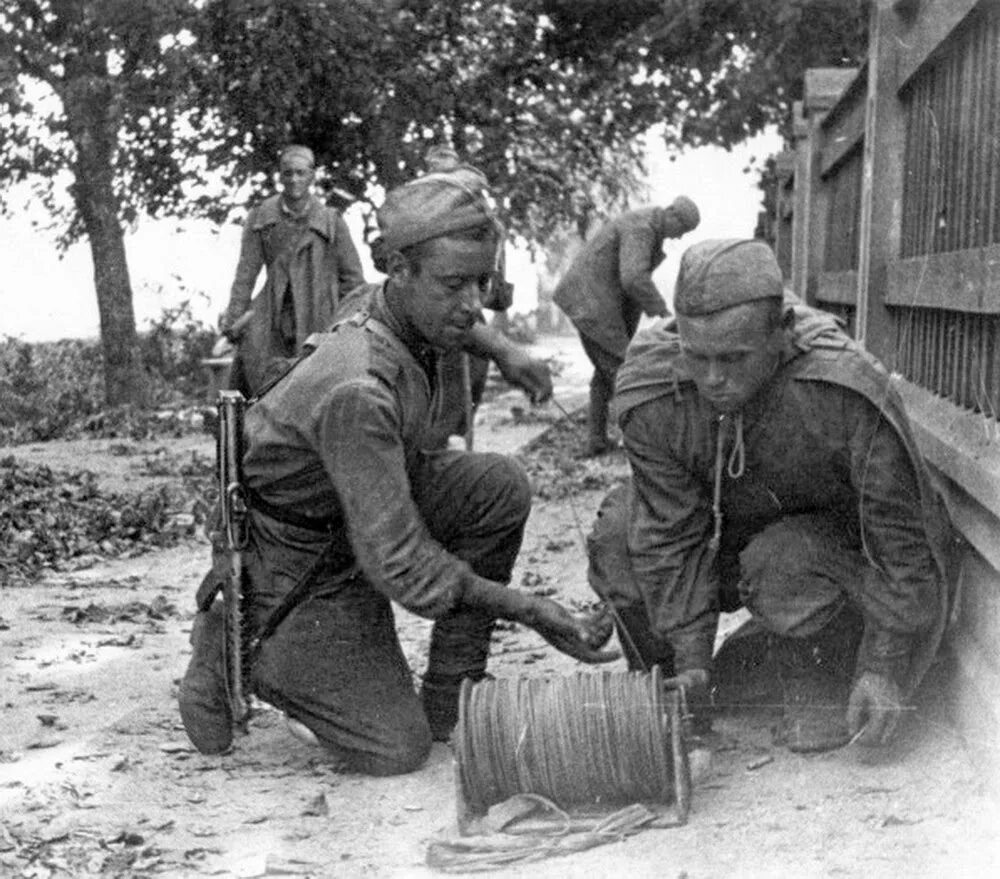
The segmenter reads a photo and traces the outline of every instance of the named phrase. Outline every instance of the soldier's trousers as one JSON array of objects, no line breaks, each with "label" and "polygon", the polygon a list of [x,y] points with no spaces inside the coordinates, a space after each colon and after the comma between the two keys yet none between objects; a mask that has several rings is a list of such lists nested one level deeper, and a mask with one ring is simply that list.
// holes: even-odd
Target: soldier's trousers
[{"label": "soldier's trousers", "polygon": [[[720,610],[730,612],[745,606],[763,627],[777,636],[799,639],[813,638],[844,611],[859,608],[858,591],[868,566],[857,539],[831,517],[820,514],[799,514],[777,519],[748,538],[737,551],[723,549],[718,558]],[[588,540],[588,577],[591,587],[617,610],[619,638],[631,668],[646,669],[657,663],[669,674],[673,669],[673,654],[667,639],[655,634],[644,599],[635,581],[627,549],[627,485],[612,490],[604,501]]]},{"label": "soldier's trousers", "polygon": [[[462,679],[484,677],[494,619],[475,609],[461,609],[434,621],[422,697],[414,690],[413,677],[398,640],[391,602],[359,575],[344,577],[342,571],[320,570],[307,595],[263,643],[253,669],[254,692],[309,728],[343,768],[377,776],[413,771],[425,761],[433,738],[443,738],[454,723],[458,689]],[[446,452],[426,457],[426,464],[411,482],[411,492],[432,537],[486,579],[508,583],[530,508],[530,486],[520,466],[505,456],[481,453]],[[250,576],[263,609],[274,605],[316,556],[315,536],[254,513],[254,550],[249,555]]]}]

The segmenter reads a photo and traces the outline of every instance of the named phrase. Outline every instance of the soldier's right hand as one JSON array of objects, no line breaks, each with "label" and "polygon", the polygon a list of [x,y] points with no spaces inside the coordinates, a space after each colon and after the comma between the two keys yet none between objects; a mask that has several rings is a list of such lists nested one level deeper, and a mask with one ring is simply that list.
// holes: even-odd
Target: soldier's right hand
[{"label": "soldier's right hand", "polygon": [[224,335],[218,338],[212,349],[212,357],[221,357],[226,356],[232,353],[235,347],[231,341]]},{"label": "soldier's right hand", "polygon": [[528,618],[523,621],[537,632],[550,644],[560,651],[580,661],[593,664],[613,661],[621,657],[620,650],[602,650],[609,640],[613,631],[613,623],[606,608],[574,614],[555,601],[534,596]]}]

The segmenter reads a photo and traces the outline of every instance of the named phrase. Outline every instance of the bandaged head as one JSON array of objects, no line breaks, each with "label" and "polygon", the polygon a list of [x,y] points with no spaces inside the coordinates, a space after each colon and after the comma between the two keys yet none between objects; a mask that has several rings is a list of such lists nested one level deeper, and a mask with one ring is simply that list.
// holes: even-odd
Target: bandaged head
[{"label": "bandaged head", "polygon": [[763,241],[743,239],[710,239],[691,245],[682,256],[674,293],[674,310],[676,314],[693,317],[707,315],[745,303],[769,299],[783,300],[783,281],[780,268],[771,248]]}]

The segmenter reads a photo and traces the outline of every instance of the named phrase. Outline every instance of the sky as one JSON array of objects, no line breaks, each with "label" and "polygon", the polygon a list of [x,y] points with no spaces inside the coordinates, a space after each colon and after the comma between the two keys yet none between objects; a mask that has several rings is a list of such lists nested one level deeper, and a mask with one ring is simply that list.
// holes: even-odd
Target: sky
[{"label": "sky", "polygon": [[[98,315],[92,264],[86,241],[77,244],[60,256],[52,232],[33,227],[28,216],[42,217],[30,205],[9,218],[0,218],[0,254],[4,268],[0,276],[0,336],[14,336],[30,342],[69,338],[95,338],[98,334]],[[219,228],[207,222],[144,220],[126,234],[126,242],[138,329],[143,330],[167,308],[173,308],[188,299],[195,317],[213,326],[225,306],[238,255],[240,230],[235,224]],[[680,193],[694,199],[703,217],[699,227],[679,241],[666,242],[667,257],[653,278],[668,300],[682,250],[702,238],[752,236],[761,200],[755,174],[743,173],[753,157],[757,168],[767,156],[781,149],[777,135],[768,132],[729,152],[718,148],[702,148],[675,155],[672,161],[664,148],[653,139],[648,156],[650,204],[667,204]],[[529,312],[536,306],[535,277],[526,253],[508,253],[508,271],[515,288],[513,312]],[[360,212],[346,214],[368,278],[378,279],[363,241]]]}]

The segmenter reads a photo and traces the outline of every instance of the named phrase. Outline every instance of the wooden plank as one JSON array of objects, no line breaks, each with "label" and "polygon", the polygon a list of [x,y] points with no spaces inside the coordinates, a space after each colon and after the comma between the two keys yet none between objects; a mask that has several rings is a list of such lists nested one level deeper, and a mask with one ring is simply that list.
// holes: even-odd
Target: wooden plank
[{"label": "wooden plank", "polygon": [[836,126],[830,129],[822,128],[820,134],[821,140],[819,170],[820,176],[825,178],[830,175],[849,153],[859,147],[864,138],[865,116],[865,94],[858,95],[854,104],[845,110],[845,115],[841,117]]},{"label": "wooden plank", "polygon": [[1000,675],[1000,573],[974,552],[968,552],[963,560],[959,586],[958,614],[956,636],[979,654],[983,662]]},{"label": "wooden plank", "polygon": [[925,0],[920,4],[918,16],[908,24],[901,20],[902,39],[898,49],[898,81],[900,89],[904,88],[920,67],[943,50],[942,45],[965,18],[979,3],[975,0]]},{"label": "wooden plank", "polygon": [[1000,519],[981,505],[964,490],[954,485],[949,481],[945,481],[943,488],[944,499],[952,522],[962,536],[982,559],[996,571],[1000,571],[1000,545],[996,538],[1000,528]]},{"label": "wooden plank", "polygon": [[906,141],[906,120],[903,106],[898,97],[896,54],[899,50],[899,20],[890,0],[877,0],[871,6],[866,104],[867,108],[859,215],[858,261],[858,294],[855,337],[876,356],[889,361],[893,356],[894,332],[892,317],[884,303],[888,262],[899,258],[901,243],[901,228],[904,169],[902,160]]},{"label": "wooden plank", "polygon": [[1000,518],[1000,456],[996,453],[1000,445],[1000,426],[997,421],[964,411],[933,393],[900,377],[895,385],[903,398],[919,448],[929,463],[964,490],[990,513]]},{"label": "wooden plank", "polygon": [[987,246],[945,253],[930,254],[891,261],[888,267],[888,275],[884,302],[889,305],[935,308],[982,314],[1000,314],[1000,243]]},{"label": "wooden plank", "polygon": [[[856,67],[810,67],[803,78],[803,102],[807,111],[825,111],[837,106],[844,97],[857,88],[855,84],[859,76],[865,75]],[[861,88],[862,97],[865,91]]]},{"label": "wooden plank", "polygon": [[818,275],[817,282],[816,298],[818,302],[855,306],[857,299],[857,270],[847,270],[834,272],[823,272]]}]

